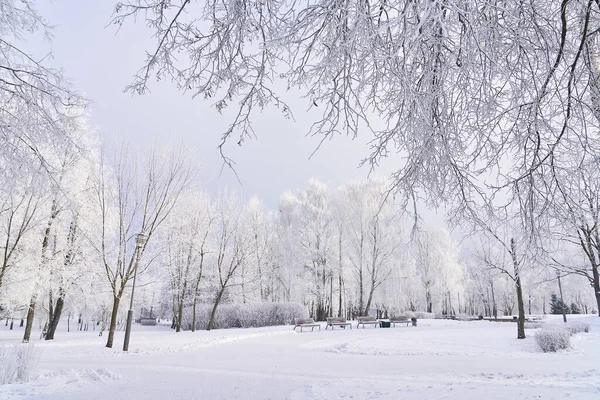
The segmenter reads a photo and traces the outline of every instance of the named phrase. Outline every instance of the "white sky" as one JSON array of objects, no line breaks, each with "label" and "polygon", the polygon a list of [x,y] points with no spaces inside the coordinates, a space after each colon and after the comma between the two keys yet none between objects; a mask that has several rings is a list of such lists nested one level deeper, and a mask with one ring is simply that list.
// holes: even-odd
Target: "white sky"
[{"label": "white sky", "polygon": [[[315,177],[335,188],[352,179],[368,175],[367,167],[358,168],[360,160],[367,155],[367,136],[353,140],[343,137],[326,142],[310,160],[309,157],[321,139],[305,137],[313,120],[306,111],[308,104],[304,99],[290,99],[296,121],[285,120],[275,108],[253,116],[254,127],[259,139],[246,142],[241,148],[232,140],[227,149],[228,153],[237,163],[236,169],[241,180],[241,187],[231,171],[227,170],[219,177],[222,163],[217,148],[221,136],[232,119],[219,114],[210,103],[199,98],[192,101],[189,95],[183,94],[167,81],[151,85],[152,94],[134,96],[122,92],[144,61],[146,51],[153,50],[154,40],[142,21],[127,24],[117,33],[116,26],[108,26],[116,0],[44,0],[37,3],[41,14],[54,26],[52,44],[53,64],[62,68],[75,87],[93,102],[91,109],[91,125],[98,127],[104,137],[109,139],[122,138],[131,143],[174,143],[197,148],[203,165],[203,175],[208,191],[214,193],[225,187],[237,189],[247,196],[257,194],[269,208],[276,208],[280,195],[286,190],[302,189],[310,177]],[[394,160],[390,159],[377,173],[386,176],[394,167]],[[44,43],[33,47],[34,55],[42,55],[48,46]],[[431,214],[426,222],[439,224],[443,216]]]}]

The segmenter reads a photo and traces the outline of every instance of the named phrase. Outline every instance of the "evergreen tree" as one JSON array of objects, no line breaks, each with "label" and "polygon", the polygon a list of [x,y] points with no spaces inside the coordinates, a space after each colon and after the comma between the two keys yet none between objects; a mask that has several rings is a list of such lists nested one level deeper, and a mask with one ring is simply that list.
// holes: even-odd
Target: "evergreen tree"
[{"label": "evergreen tree", "polygon": [[572,303],[570,308],[571,314],[580,314],[581,312],[579,308],[576,303]]},{"label": "evergreen tree", "polygon": [[550,313],[553,314],[563,314],[563,309],[565,312],[569,312],[570,308],[560,299],[554,293],[551,295],[550,306],[551,310]]}]

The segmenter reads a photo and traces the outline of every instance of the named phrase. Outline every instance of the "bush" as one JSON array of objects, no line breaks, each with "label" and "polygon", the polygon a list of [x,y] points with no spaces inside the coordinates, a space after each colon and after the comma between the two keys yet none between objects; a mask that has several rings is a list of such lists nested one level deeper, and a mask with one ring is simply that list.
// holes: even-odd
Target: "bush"
[{"label": "bush", "polygon": [[544,323],[542,322],[532,321],[534,322],[529,321],[525,321],[524,326],[525,329],[536,329],[540,328],[544,326]]},{"label": "bush", "polygon": [[460,313],[454,316],[456,320],[461,321],[469,321],[473,320],[474,316],[468,314],[462,313]]},{"label": "bush", "polygon": [[[213,329],[232,328],[237,328],[260,327],[281,325],[285,325],[293,323],[294,318],[304,318],[308,317],[308,311],[304,305],[297,303],[247,303],[221,304],[217,309]],[[206,329],[209,322],[212,309],[212,305],[208,304],[197,305],[196,316],[196,329]],[[186,330],[191,329],[192,319],[192,307],[187,307],[184,313],[184,317],[182,323],[182,328]]]},{"label": "bush", "polygon": [[569,348],[570,344],[570,334],[568,330],[562,326],[552,325],[545,325],[536,333],[535,340],[543,352],[556,352],[556,351]]},{"label": "bush", "polygon": [[589,332],[590,328],[589,324],[583,322],[577,321],[573,322],[569,322],[566,326],[567,329],[570,333],[572,335],[582,332]]},{"label": "bush", "polygon": [[402,313],[401,312],[401,316],[404,316],[408,318],[427,319],[432,319],[436,318],[434,313],[430,313],[418,311],[415,312],[411,311],[406,311]]},{"label": "bush", "polygon": [[31,344],[18,344],[16,345],[4,345],[0,346],[0,385],[14,383],[27,382],[33,374],[37,364],[38,356],[38,350]]}]

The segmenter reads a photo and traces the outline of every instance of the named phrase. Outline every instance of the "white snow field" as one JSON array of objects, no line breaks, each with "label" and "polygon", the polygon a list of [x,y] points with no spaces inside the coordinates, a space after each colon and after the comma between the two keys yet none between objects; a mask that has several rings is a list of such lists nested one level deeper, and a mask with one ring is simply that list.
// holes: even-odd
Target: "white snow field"
[{"label": "white snow field", "polygon": [[[517,340],[515,324],[483,321],[465,322],[438,320],[420,320],[417,327],[378,328],[326,331],[295,333],[290,326],[252,329],[237,329],[175,333],[164,325],[150,327],[134,326],[129,353],[120,352],[124,333],[117,332],[114,349],[104,348],[106,336],[98,337],[98,332],[58,332],[53,343],[38,340],[39,332],[33,341],[40,353],[33,379],[26,383],[0,385],[0,399],[212,399],[244,400],[255,399],[325,400],[348,399],[600,399],[600,318],[584,315],[576,319],[591,324],[590,333],[579,333],[571,338],[571,348],[557,353],[542,353],[534,341],[535,330],[528,329],[526,340]],[[23,327],[9,332],[3,321],[0,327],[0,345],[19,342]],[[546,323],[563,323],[553,316],[546,319]]]}]

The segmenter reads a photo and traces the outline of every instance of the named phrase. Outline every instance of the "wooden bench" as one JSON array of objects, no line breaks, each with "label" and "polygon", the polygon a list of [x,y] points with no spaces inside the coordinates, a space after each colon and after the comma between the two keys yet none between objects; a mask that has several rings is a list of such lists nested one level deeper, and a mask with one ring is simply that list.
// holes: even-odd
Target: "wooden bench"
[{"label": "wooden bench", "polygon": [[349,321],[348,323],[345,318],[337,317],[328,317],[327,320],[326,331],[329,326],[331,326],[333,331],[334,326],[340,326],[344,328],[344,330],[346,326],[350,326],[350,329],[352,329],[352,325]]},{"label": "wooden bench", "polygon": [[314,327],[318,327],[320,331],[320,324],[316,323],[312,318],[295,318],[294,321],[295,323],[294,330],[298,327],[300,327],[302,333],[302,331],[303,327],[311,327],[311,331],[313,331]]},{"label": "wooden bench", "polygon": [[396,324],[401,324],[406,323],[406,326],[410,326],[408,325],[412,323],[412,320],[409,318],[400,316],[396,317],[393,316],[389,318],[391,324],[395,327]]},{"label": "wooden bench", "polygon": [[375,327],[380,326],[380,321],[375,318],[375,317],[370,316],[367,316],[363,317],[358,317],[358,321],[357,328],[362,324],[364,330],[365,326],[366,325],[374,325]]}]

